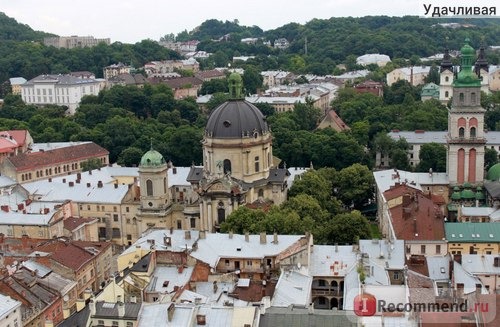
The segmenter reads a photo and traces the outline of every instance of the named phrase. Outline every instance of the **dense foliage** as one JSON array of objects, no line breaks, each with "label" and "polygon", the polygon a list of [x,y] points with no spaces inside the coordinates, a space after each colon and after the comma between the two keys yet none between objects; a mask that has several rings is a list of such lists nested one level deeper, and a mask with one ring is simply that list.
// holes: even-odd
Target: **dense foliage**
[{"label": "dense foliage", "polygon": [[280,206],[272,206],[268,211],[258,210],[251,210],[246,207],[241,207],[230,215],[222,225],[222,231],[242,233],[246,231],[253,233],[265,232],[270,233],[277,232],[283,234],[302,234],[306,232],[312,232],[316,244],[354,243],[358,239],[366,239],[372,237],[368,220],[357,210],[350,210],[354,208],[362,208],[373,196],[374,181],[370,170],[365,166],[355,164],[338,171],[331,168],[307,171],[300,180],[295,181],[289,192],[289,199]]}]

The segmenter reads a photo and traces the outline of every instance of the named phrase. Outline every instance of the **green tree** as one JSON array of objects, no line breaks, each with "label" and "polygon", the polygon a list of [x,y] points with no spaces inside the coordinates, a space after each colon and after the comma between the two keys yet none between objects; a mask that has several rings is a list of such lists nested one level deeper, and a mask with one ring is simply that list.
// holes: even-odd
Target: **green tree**
[{"label": "green tree", "polygon": [[89,159],[83,162],[82,163],[82,171],[84,172],[96,169],[102,167],[102,163],[99,158],[91,158],[93,159]]},{"label": "green tree", "polygon": [[117,162],[120,165],[128,167],[134,167],[139,165],[141,159],[144,152],[140,149],[136,147],[128,147],[121,152],[118,157]]},{"label": "green tree", "polygon": [[372,172],[366,166],[356,163],[339,171],[336,177],[336,183],[333,184],[336,189],[335,195],[347,206],[353,205],[355,208],[359,208],[373,198],[374,184],[374,180]]},{"label": "green tree", "polygon": [[486,169],[493,166],[494,165],[499,162],[499,156],[496,150],[495,149],[487,148],[485,149],[484,164]]},{"label": "green tree", "polygon": [[443,145],[436,143],[428,143],[421,146],[419,156],[420,161],[417,167],[417,171],[424,172],[428,172],[431,167],[433,172],[446,172],[446,149]]},{"label": "green tree", "polygon": [[355,210],[351,212],[339,214],[335,216],[325,225],[326,243],[331,244],[337,243],[342,244],[352,244],[356,242],[360,239],[370,239],[371,233],[368,220],[359,211]]},{"label": "green tree", "polygon": [[252,94],[256,94],[258,90],[262,88],[263,78],[263,77],[259,72],[254,66],[247,66],[242,77],[245,90],[248,95],[248,93]]},{"label": "green tree", "polygon": [[319,203],[322,208],[327,208],[327,203],[331,200],[332,194],[332,187],[331,182],[326,179],[321,175],[314,171],[308,171],[302,175],[301,179],[294,181],[294,182],[288,193],[289,197],[291,198],[300,194],[308,195],[315,199]]}]

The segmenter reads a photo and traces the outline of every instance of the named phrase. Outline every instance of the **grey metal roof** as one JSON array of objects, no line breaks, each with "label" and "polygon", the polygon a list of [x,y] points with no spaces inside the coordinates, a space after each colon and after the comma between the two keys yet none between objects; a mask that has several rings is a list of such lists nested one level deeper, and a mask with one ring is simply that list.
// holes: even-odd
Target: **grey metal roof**
[{"label": "grey metal roof", "polygon": [[[118,310],[118,303],[110,303],[102,301],[96,302],[96,312],[94,317],[102,317],[117,318],[119,317]],[[125,312],[124,319],[137,319],[141,307],[141,303],[123,303],[125,308]]]},{"label": "grey metal roof", "polygon": [[84,309],[72,315],[56,326],[59,327],[87,327],[89,318],[90,316],[90,310],[88,306],[87,305]]},{"label": "grey metal roof", "polygon": [[498,181],[484,181],[484,186],[489,195],[494,198],[500,198],[500,182]]},{"label": "grey metal roof", "polygon": [[186,179],[187,181],[192,182],[196,182],[200,181],[203,177],[203,167],[191,167],[190,171]]},{"label": "grey metal roof", "polygon": [[206,126],[205,132],[207,136],[215,138],[233,138],[252,137],[256,132],[260,135],[266,134],[269,132],[269,128],[264,116],[259,109],[247,101],[243,100],[229,100],[215,109],[210,116]]},{"label": "grey metal roof", "polygon": [[315,310],[313,315],[309,313],[308,309],[296,308],[278,308],[272,307],[267,309],[265,314],[261,316],[260,320],[259,327],[309,327],[313,326],[318,327],[351,326],[357,326],[357,322],[358,318],[352,313],[345,311],[321,310]]},{"label": "grey metal roof", "polygon": [[267,181],[272,183],[277,182],[281,182],[285,181],[290,174],[288,170],[287,169],[279,168],[271,168],[268,176]]},{"label": "grey metal roof", "polygon": [[40,75],[26,82],[25,85],[32,85],[40,83],[54,83],[60,85],[68,85],[89,84],[94,84],[99,83],[93,79],[84,79],[80,78],[70,75],[47,75],[43,74],[45,75]]}]

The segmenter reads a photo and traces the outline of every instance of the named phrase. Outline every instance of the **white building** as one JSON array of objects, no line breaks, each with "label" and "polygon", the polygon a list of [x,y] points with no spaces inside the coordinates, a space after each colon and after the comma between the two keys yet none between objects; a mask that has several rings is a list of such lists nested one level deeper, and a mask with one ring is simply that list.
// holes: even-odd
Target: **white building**
[{"label": "white building", "polygon": [[430,71],[431,66],[414,66],[410,67],[406,67],[394,69],[394,70],[387,74],[386,78],[388,87],[394,83],[400,80],[405,80],[411,84],[411,85],[416,86],[424,83],[425,79],[428,75]]},{"label": "white building", "polygon": [[0,326],[5,327],[22,327],[21,312],[20,308],[21,306],[21,302],[15,300],[8,296],[0,294]]},{"label": "white building", "polygon": [[366,54],[361,56],[357,57],[356,62],[359,65],[366,66],[371,64],[375,64],[380,67],[381,67],[385,66],[388,62],[392,62],[389,56],[388,55],[380,54]]},{"label": "white building", "polygon": [[83,79],[69,75],[40,75],[21,85],[21,96],[23,101],[27,104],[39,105],[40,106],[53,104],[51,105],[68,106],[67,113],[71,115],[75,113],[78,106],[83,96],[88,95],[98,95],[100,88],[100,82],[93,79]]},{"label": "white building", "polygon": [[53,46],[57,48],[66,48],[68,49],[75,48],[92,47],[98,45],[99,43],[103,43],[109,45],[110,43],[110,38],[95,38],[92,36],[65,36],[61,37],[57,36],[55,37],[48,37],[44,38],[44,44],[47,46]]}]

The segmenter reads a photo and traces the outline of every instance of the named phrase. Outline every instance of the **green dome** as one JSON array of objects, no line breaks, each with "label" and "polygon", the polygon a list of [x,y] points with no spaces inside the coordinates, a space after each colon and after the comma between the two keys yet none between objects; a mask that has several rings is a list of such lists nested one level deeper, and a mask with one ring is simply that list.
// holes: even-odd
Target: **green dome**
[{"label": "green dome", "polygon": [[494,181],[500,181],[500,163],[498,163],[489,168],[489,169],[487,173],[487,180]]},{"label": "green dome", "polygon": [[472,184],[468,182],[465,182],[463,185],[464,188],[471,188],[472,186]]},{"label": "green dome", "polygon": [[166,162],[163,156],[158,151],[151,149],[143,155],[141,159],[140,166],[149,167],[154,167],[161,166],[166,164]]},{"label": "green dome", "polygon": [[460,188],[457,186],[456,185],[453,189],[454,192],[460,192]]},{"label": "green dome", "polygon": [[457,201],[461,200],[461,195],[459,191],[456,191],[452,193],[451,198],[453,200]]},{"label": "green dome", "polygon": [[461,198],[464,199],[475,199],[475,194],[472,190],[468,189],[466,189],[461,192]]},{"label": "green dome", "polygon": [[479,191],[477,191],[475,195],[476,200],[484,200],[485,198],[485,194],[484,196],[483,192]]},{"label": "green dome", "polygon": [[460,51],[461,53],[461,55],[471,55],[475,56],[476,52],[475,52],[474,48],[473,48],[467,43],[471,40],[467,39],[464,41],[466,42],[463,46]]}]

